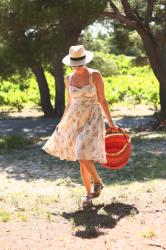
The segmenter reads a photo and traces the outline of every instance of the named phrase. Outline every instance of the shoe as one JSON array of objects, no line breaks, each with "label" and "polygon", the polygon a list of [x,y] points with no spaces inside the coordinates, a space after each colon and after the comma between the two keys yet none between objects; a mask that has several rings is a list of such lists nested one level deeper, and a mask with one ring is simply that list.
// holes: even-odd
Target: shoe
[{"label": "shoe", "polygon": [[95,183],[94,186],[94,190],[92,194],[93,198],[96,198],[100,196],[101,192],[101,190],[102,190],[104,186],[102,182],[100,183]]},{"label": "shoe", "polygon": [[83,209],[91,208],[93,206],[92,202],[93,196],[92,198],[92,194],[90,194],[86,196],[85,197],[83,201]]}]

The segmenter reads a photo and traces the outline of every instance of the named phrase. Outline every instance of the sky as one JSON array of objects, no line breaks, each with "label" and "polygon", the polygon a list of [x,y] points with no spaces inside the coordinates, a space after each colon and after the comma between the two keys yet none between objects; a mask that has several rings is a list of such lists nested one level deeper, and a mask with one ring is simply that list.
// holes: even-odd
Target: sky
[{"label": "sky", "polygon": [[96,38],[99,31],[101,34],[107,34],[109,30],[110,33],[111,28],[110,30],[110,26],[109,29],[107,24],[103,24],[96,22],[94,23],[93,24],[88,26],[88,29],[94,38]]}]

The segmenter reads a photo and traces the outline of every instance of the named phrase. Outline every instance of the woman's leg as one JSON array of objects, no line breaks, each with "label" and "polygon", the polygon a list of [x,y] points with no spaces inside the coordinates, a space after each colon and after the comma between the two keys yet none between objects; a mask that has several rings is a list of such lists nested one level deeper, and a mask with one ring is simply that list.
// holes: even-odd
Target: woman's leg
[{"label": "woman's leg", "polygon": [[94,183],[101,183],[101,181],[96,169],[94,164],[93,160],[80,160],[80,164],[85,166],[86,169],[92,177],[94,181]]},{"label": "woman's leg", "polygon": [[91,192],[91,176],[85,165],[82,163],[80,163],[80,171],[83,182],[86,189],[87,194],[88,196]]}]

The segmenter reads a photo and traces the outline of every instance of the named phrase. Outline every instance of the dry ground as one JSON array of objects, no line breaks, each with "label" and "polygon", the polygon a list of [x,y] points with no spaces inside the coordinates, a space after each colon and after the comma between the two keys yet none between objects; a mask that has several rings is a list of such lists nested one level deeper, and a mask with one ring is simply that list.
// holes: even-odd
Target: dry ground
[{"label": "dry ground", "polygon": [[0,165],[0,250],[28,250],[81,249],[88,250],[92,249],[125,250],[149,250],[166,249],[166,228],[165,224],[166,220],[166,134],[159,132],[150,132],[146,131],[138,132],[130,130],[133,144],[133,151],[132,156],[127,166],[122,169],[117,171],[113,171],[105,169],[98,164],[96,165],[105,185],[101,196],[94,201],[94,206],[91,210],[83,211],[81,204],[81,198],[85,193],[79,173],[79,166],[77,162],[72,162],[60,161],[42,151],[41,147],[46,139],[46,137],[41,137],[34,140],[32,145],[25,146],[20,149],[1,148]]}]

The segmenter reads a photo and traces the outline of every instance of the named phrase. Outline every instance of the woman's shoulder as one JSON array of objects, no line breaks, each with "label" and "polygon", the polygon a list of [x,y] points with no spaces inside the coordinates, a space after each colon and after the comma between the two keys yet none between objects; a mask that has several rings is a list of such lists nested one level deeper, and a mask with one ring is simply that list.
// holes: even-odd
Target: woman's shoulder
[{"label": "woman's shoulder", "polygon": [[99,80],[100,78],[101,80],[101,74],[99,70],[91,68],[88,68],[90,73],[92,77],[92,79],[94,82]]},{"label": "woman's shoulder", "polygon": [[88,68],[89,72],[92,74],[100,74],[100,71],[96,69],[90,68]]}]

